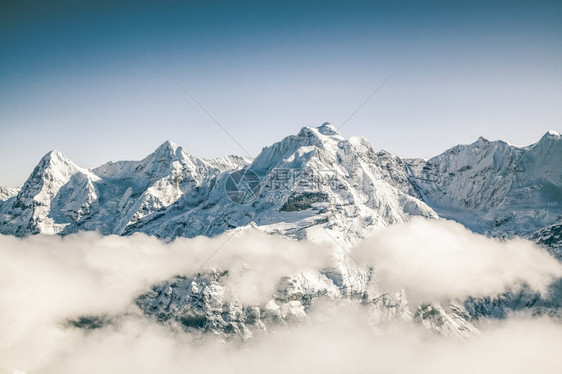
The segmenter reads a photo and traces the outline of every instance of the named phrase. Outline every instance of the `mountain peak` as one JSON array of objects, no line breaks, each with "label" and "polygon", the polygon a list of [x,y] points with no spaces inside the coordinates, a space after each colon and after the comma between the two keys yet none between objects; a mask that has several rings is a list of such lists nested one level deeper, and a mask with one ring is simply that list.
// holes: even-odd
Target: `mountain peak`
[{"label": "mountain peak", "polygon": [[40,202],[43,207],[48,207],[51,199],[55,196],[59,188],[68,182],[70,178],[80,170],[76,165],[59,151],[53,150],[43,156],[40,161],[22,187],[18,194],[18,200],[23,199],[23,206],[31,206],[31,201]]},{"label": "mountain peak", "polygon": [[550,130],[546,132],[536,144],[537,145],[545,146],[547,145],[556,144],[560,141],[561,137],[560,133],[557,133],[559,132],[552,130]]},{"label": "mountain peak", "polygon": [[341,135],[338,130],[335,126],[328,122],[324,122],[321,126],[316,127],[319,133],[320,133],[327,136],[337,135]]},{"label": "mountain peak", "polygon": [[264,147],[262,151],[254,160],[252,167],[258,170],[267,170],[285,160],[291,158],[299,149],[310,150],[310,147],[315,147],[318,149],[324,149],[328,148],[333,149],[343,138],[334,126],[327,122],[317,127],[302,127],[296,136],[292,135],[288,136],[268,147]]},{"label": "mountain peak", "polygon": [[310,127],[304,126],[299,132],[297,136],[306,138],[311,137],[319,139],[323,143],[326,137],[330,138],[335,137],[341,138],[342,137],[336,127],[329,123],[326,122],[321,125],[316,127]]},{"label": "mountain peak", "polygon": [[169,140],[167,140],[159,146],[156,150],[156,152],[160,153],[161,152],[171,153],[175,154],[178,149],[180,146],[174,143]]},{"label": "mountain peak", "polygon": [[40,161],[39,165],[43,165],[43,167],[62,165],[73,165],[72,161],[65,156],[65,155],[60,152],[56,150],[52,150],[48,152],[48,153],[44,155]]},{"label": "mountain peak", "polygon": [[543,137],[548,137],[557,138],[561,136],[557,131],[552,130],[548,130]]},{"label": "mountain peak", "polygon": [[167,140],[159,146],[152,154],[147,157],[150,158],[154,158],[158,159],[163,158],[174,158],[180,155],[182,148],[178,145],[168,140]]}]

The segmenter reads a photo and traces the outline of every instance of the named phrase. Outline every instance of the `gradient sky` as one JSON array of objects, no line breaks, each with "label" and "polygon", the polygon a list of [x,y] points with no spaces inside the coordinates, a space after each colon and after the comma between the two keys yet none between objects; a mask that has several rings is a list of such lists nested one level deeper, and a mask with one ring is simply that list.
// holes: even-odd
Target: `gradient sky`
[{"label": "gradient sky", "polygon": [[327,121],[339,126],[407,59],[407,63],[342,129],[343,136],[365,136],[376,149],[386,149],[401,156],[431,157],[458,143],[471,143],[481,136],[525,145],[536,142],[548,129],[562,131],[562,1],[393,1],[322,1],[293,1],[75,2],[1,2],[0,14],[0,185],[16,186],[23,183],[41,157],[52,148],[61,151],[80,166],[93,167],[110,160],[143,158],[167,139],[180,144],[192,155],[208,158],[228,154],[246,154],[148,56],[153,56],[208,110],[251,155],[256,156],[262,148],[306,126],[315,126]]}]

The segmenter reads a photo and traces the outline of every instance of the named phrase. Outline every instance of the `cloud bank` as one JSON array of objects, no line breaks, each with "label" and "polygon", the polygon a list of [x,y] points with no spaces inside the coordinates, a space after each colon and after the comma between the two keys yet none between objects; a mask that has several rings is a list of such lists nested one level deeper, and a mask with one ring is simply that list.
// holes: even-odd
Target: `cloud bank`
[{"label": "cloud bank", "polygon": [[503,241],[475,234],[456,222],[444,220],[429,220],[421,218],[413,218],[410,222],[381,230],[365,240],[352,251],[352,255],[361,263],[374,267],[377,280],[389,290],[405,288],[410,299],[425,302],[452,299],[464,299],[468,296],[480,297],[487,296],[495,296],[510,289],[516,291],[526,284],[532,289],[545,294],[548,287],[555,279],[562,277],[562,265],[545,250],[526,240],[516,239]]},{"label": "cloud bank", "polygon": [[[143,316],[132,301],[152,285],[177,275],[193,273],[219,248],[206,266],[230,269],[229,282],[243,303],[262,303],[272,294],[279,279],[285,275],[334,265],[334,247],[290,240],[245,229],[231,237],[227,234],[214,238],[179,239],[168,244],[141,234],[128,237],[100,236],[91,232],[63,237],[37,236],[21,239],[0,235],[0,373],[20,370],[29,373],[117,373],[252,372],[338,373],[347,372],[476,372],[558,372],[562,362],[558,353],[562,327],[556,320],[520,317],[483,326],[483,334],[464,343],[431,335],[420,327],[404,326],[382,336],[373,335],[364,309],[346,306],[345,300],[328,305],[319,303],[311,310],[308,323],[278,328],[245,344],[219,342],[212,337],[200,339],[159,324]],[[414,220],[410,223],[381,231],[352,250],[354,257],[375,268],[377,279],[388,288],[404,287],[419,299],[461,297],[467,295],[492,294],[525,283],[543,291],[554,277],[560,276],[560,265],[540,249],[525,241],[500,242],[476,235],[451,222]],[[114,324],[95,330],[83,330],[71,327],[64,321],[83,314],[121,315]]]}]

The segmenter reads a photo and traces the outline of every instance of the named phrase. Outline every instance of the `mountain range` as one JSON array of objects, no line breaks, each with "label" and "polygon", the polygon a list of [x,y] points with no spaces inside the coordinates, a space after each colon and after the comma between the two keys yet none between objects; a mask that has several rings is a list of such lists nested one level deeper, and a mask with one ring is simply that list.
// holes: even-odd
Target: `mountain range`
[{"label": "mountain range", "polygon": [[[404,159],[384,150],[376,152],[366,139],[358,137],[346,139],[329,122],[317,127],[305,127],[299,132],[264,148],[256,158],[230,156],[207,160],[191,156],[181,147],[168,141],[142,160],[110,162],[95,168],[81,168],[58,151],[46,153],[21,188],[0,187],[0,234],[22,237],[41,233],[63,235],[84,231],[96,231],[103,235],[129,235],[139,232],[167,240],[179,237],[214,236],[248,227],[301,240],[322,241],[328,234],[344,251],[372,233],[391,225],[408,221],[413,216],[455,220],[475,232],[499,238],[525,237],[546,248],[562,261],[562,140],[559,133],[550,130],[537,142],[528,146],[516,146],[503,141],[491,141],[481,138],[469,145],[458,145],[431,159]],[[178,324],[187,331],[210,331],[225,336],[233,335],[246,339],[270,325],[304,320],[308,309],[321,297],[336,299],[348,298],[369,306],[369,318],[375,329],[396,319],[411,323],[420,323],[437,333],[464,337],[478,330],[472,323],[480,318],[505,314],[507,310],[534,308],[535,312],[560,315],[562,283],[556,283],[549,300],[531,293],[505,294],[495,299],[470,299],[462,303],[417,305],[410,310],[405,292],[390,295],[375,287],[372,270],[355,266],[342,254],[341,267],[287,275],[270,301],[263,305],[243,305],[234,298],[224,299],[224,278],[228,276],[228,269],[203,269],[200,273],[181,275],[154,286],[135,301],[147,315],[163,323]]]},{"label": "mountain range", "polygon": [[[51,151],[42,158],[22,187],[16,189],[0,187],[0,234],[21,236],[40,233],[64,235],[85,230],[97,231],[104,235],[110,234],[125,235],[140,232],[166,239],[201,235],[214,236],[234,228],[253,225],[267,231],[298,238],[314,238],[319,228],[330,230],[346,244],[351,244],[375,230],[419,216],[454,219],[476,232],[497,236],[525,236],[541,240],[554,248],[560,244],[554,237],[545,238],[543,234],[558,232],[562,221],[562,143],[560,134],[550,130],[536,143],[525,147],[515,146],[503,141],[491,141],[481,138],[469,145],[458,145],[431,159],[404,159],[385,151],[376,152],[366,139],[357,137],[344,139],[334,126],[326,123],[316,128],[305,127],[299,132],[263,149],[255,159],[235,156],[206,160],[189,155],[183,148],[168,141],[142,160],[111,162],[92,169],[81,168],[58,151]],[[233,175],[242,177],[241,184],[255,183],[249,201],[237,201],[227,189]]]}]

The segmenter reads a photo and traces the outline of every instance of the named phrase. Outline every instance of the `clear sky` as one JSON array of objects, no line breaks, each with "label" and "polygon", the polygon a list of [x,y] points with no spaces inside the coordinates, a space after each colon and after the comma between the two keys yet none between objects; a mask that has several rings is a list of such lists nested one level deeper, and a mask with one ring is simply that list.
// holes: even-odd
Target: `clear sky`
[{"label": "clear sky", "polygon": [[365,136],[376,149],[386,149],[401,156],[431,157],[458,143],[471,143],[479,136],[527,145],[536,141],[549,129],[562,131],[562,1],[249,1],[154,1],[31,2],[26,0],[0,4],[0,185],[16,186],[23,183],[39,159],[51,149],[58,149],[80,166],[93,167],[110,160],[143,158],[167,139],[183,146],[190,153],[202,158],[246,153],[207,116],[148,56],[153,56],[209,111],[248,152],[255,156],[262,148],[306,126],[315,126],[327,121],[339,126],[404,62],[408,61],[342,129],[343,136]]}]

